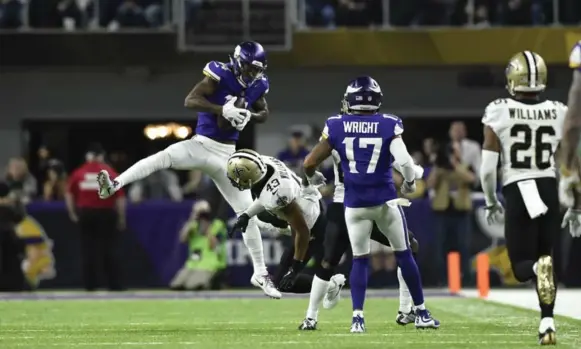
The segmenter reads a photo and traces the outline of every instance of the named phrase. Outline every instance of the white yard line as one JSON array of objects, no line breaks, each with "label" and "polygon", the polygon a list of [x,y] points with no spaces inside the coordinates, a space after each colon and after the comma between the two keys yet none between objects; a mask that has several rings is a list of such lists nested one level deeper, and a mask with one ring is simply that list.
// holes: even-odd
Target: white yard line
[{"label": "white yard line", "polygon": [[[539,310],[538,300],[534,289],[504,290],[492,289],[486,300],[533,310]],[[558,291],[555,306],[555,314],[581,320],[581,290],[564,289]],[[478,298],[478,290],[466,290],[462,292],[463,296],[471,298]]]}]

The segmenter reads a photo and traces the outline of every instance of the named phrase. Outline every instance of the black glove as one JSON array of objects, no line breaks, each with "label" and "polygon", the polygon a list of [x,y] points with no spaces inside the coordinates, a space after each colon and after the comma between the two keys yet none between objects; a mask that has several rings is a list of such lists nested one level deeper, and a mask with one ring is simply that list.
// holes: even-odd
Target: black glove
[{"label": "black glove", "polygon": [[278,287],[279,290],[284,292],[292,289],[296,280],[297,276],[304,267],[304,263],[301,261],[294,260],[289,270],[283,277]]},{"label": "black glove", "polygon": [[250,220],[250,218],[248,214],[244,213],[243,214],[239,216],[236,222],[233,227],[229,230],[228,235],[231,239],[237,231],[241,231],[243,233],[245,232]]}]

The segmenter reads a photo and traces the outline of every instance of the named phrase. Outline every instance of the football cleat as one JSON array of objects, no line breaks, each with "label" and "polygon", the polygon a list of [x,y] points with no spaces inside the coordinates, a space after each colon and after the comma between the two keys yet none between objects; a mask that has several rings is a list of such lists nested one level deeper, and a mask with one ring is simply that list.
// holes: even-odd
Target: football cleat
[{"label": "football cleat", "polygon": [[542,303],[548,305],[554,303],[556,294],[556,290],[554,282],[553,273],[553,264],[552,257],[547,255],[539,257],[537,264],[537,288],[539,293],[539,297]]},{"label": "football cleat", "polygon": [[362,333],[366,332],[365,323],[363,316],[359,315],[355,316],[353,316],[352,321],[352,323],[350,331],[352,333]]},{"label": "football cleat", "polygon": [[548,317],[542,319],[539,326],[539,330],[538,341],[540,345],[556,345],[557,340],[556,339],[556,332],[554,320],[555,319]]},{"label": "football cleat", "polygon": [[400,325],[404,326],[411,323],[415,323],[416,318],[416,314],[412,311],[408,313],[406,313],[399,311],[397,316],[396,319],[396,323]]},{"label": "football cleat", "polygon": [[255,274],[251,277],[251,282],[254,286],[262,289],[266,296],[276,299],[280,299],[282,295],[281,295],[280,291],[277,290],[268,274],[260,276]]},{"label": "football cleat", "polygon": [[101,170],[97,176],[97,180],[99,187],[98,194],[101,199],[106,199],[115,194],[116,190],[115,186],[115,182],[111,180],[109,173],[105,170]]},{"label": "football cleat", "polygon": [[327,291],[323,300],[323,307],[326,309],[331,309],[336,306],[340,299],[340,295],[341,291],[345,284],[346,280],[345,276],[342,274],[337,274],[332,276],[329,283]]},{"label": "football cleat", "polygon": [[437,319],[433,318],[431,314],[427,309],[421,310],[417,309],[419,310],[416,310],[415,323],[415,327],[418,329],[437,329],[440,327],[440,323]]},{"label": "football cleat", "polygon": [[302,325],[299,325],[298,329],[304,331],[313,331],[317,329],[317,321],[313,319],[309,318],[305,318],[301,324]]}]

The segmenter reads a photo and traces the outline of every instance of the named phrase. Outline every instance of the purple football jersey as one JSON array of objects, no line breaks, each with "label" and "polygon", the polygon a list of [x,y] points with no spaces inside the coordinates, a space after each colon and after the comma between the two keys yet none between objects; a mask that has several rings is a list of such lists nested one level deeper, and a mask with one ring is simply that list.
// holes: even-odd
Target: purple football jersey
[{"label": "purple football jersey", "polygon": [[[219,83],[218,88],[214,94],[206,97],[212,104],[225,105],[227,96],[244,96],[245,99],[249,106],[253,104],[264,95],[268,93],[269,87],[268,79],[265,75],[248,86],[247,86],[237,78],[228,64],[215,61],[210,61],[203,70],[203,74]],[[202,135],[217,140],[229,140],[236,141],[239,136],[239,132],[235,129],[222,130],[218,126],[217,117],[223,117],[205,112],[199,112],[196,130],[196,134]]]},{"label": "purple football jersey", "polygon": [[390,144],[392,139],[403,132],[403,125],[400,119],[394,115],[384,114],[362,115],[345,114],[331,117],[327,120],[323,135],[340,156],[340,167],[343,173],[343,179],[345,190],[344,203],[345,207],[371,207],[380,205],[390,200],[397,198],[397,194],[392,177],[392,166],[393,158],[390,152]]}]

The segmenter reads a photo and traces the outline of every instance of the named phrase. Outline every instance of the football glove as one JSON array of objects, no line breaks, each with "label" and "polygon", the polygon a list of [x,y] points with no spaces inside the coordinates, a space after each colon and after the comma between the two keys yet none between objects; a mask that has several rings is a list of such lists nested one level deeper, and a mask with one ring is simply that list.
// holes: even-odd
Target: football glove
[{"label": "football glove", "polygon": [[416,185],[415,180],[411,182],[404,181],[400,189],[401,193],[404,195],[411,194],[415,192],[416,190]]},{"label": "football glove", "polygon": [[559,188],[559,200],[562,206],[569,208],[573,207],[575,203],[575,193],[576,189],[579,184],[579,179],[578,175],[565,170],[561,169],[560,173]]},{"label": "football glove", "polygon": [[304,263],[301,261],[294,260],[292,265],[289,269],[289,271],[285,274],[280,282],[278,287],[280,291],[285,292],[290,291],[293,287],[297,277],[300,272],[304,267]]},{"label": "football glove", "polygon": [[496,223],[502,222],[504,219],[504,209],[501,203],[498,201],[486,207],[485,206],[486,215],[486,219],[489,225]]},{"label": "football glove", "polygon": [[251,112],[246,109],[240,108],[235,107],[234,104],[238,97],[232,97],[223,105],[222,110],[222,116],[226,119],[234,126],[241,124],[248,118],[249,120]]},{"label": "football glove", "polygon": [[325,184],[326,183],[326,179],[324,175],[320,172],[319,171],[315,171],[313,175],[309,177],[307,177],[307,181],[308,181],[310,185],[316,186],[320,186]]},{"label": "football glove", "polygon": [[229,229],[228,235],[231,239],[234,236],[237,231],[241,231],[243,233],[245,232],[249,223],[250,219],[249,215],[245,213],[243,213],[243,214],[239,216],[236,222],[230,230]]},{"label": "football glove", "polygon": [[581,237],[581,210],[577,210],[569,208],[566,212],[561,225],[562,228],[568,227],[569,232],[573,238]]}]

